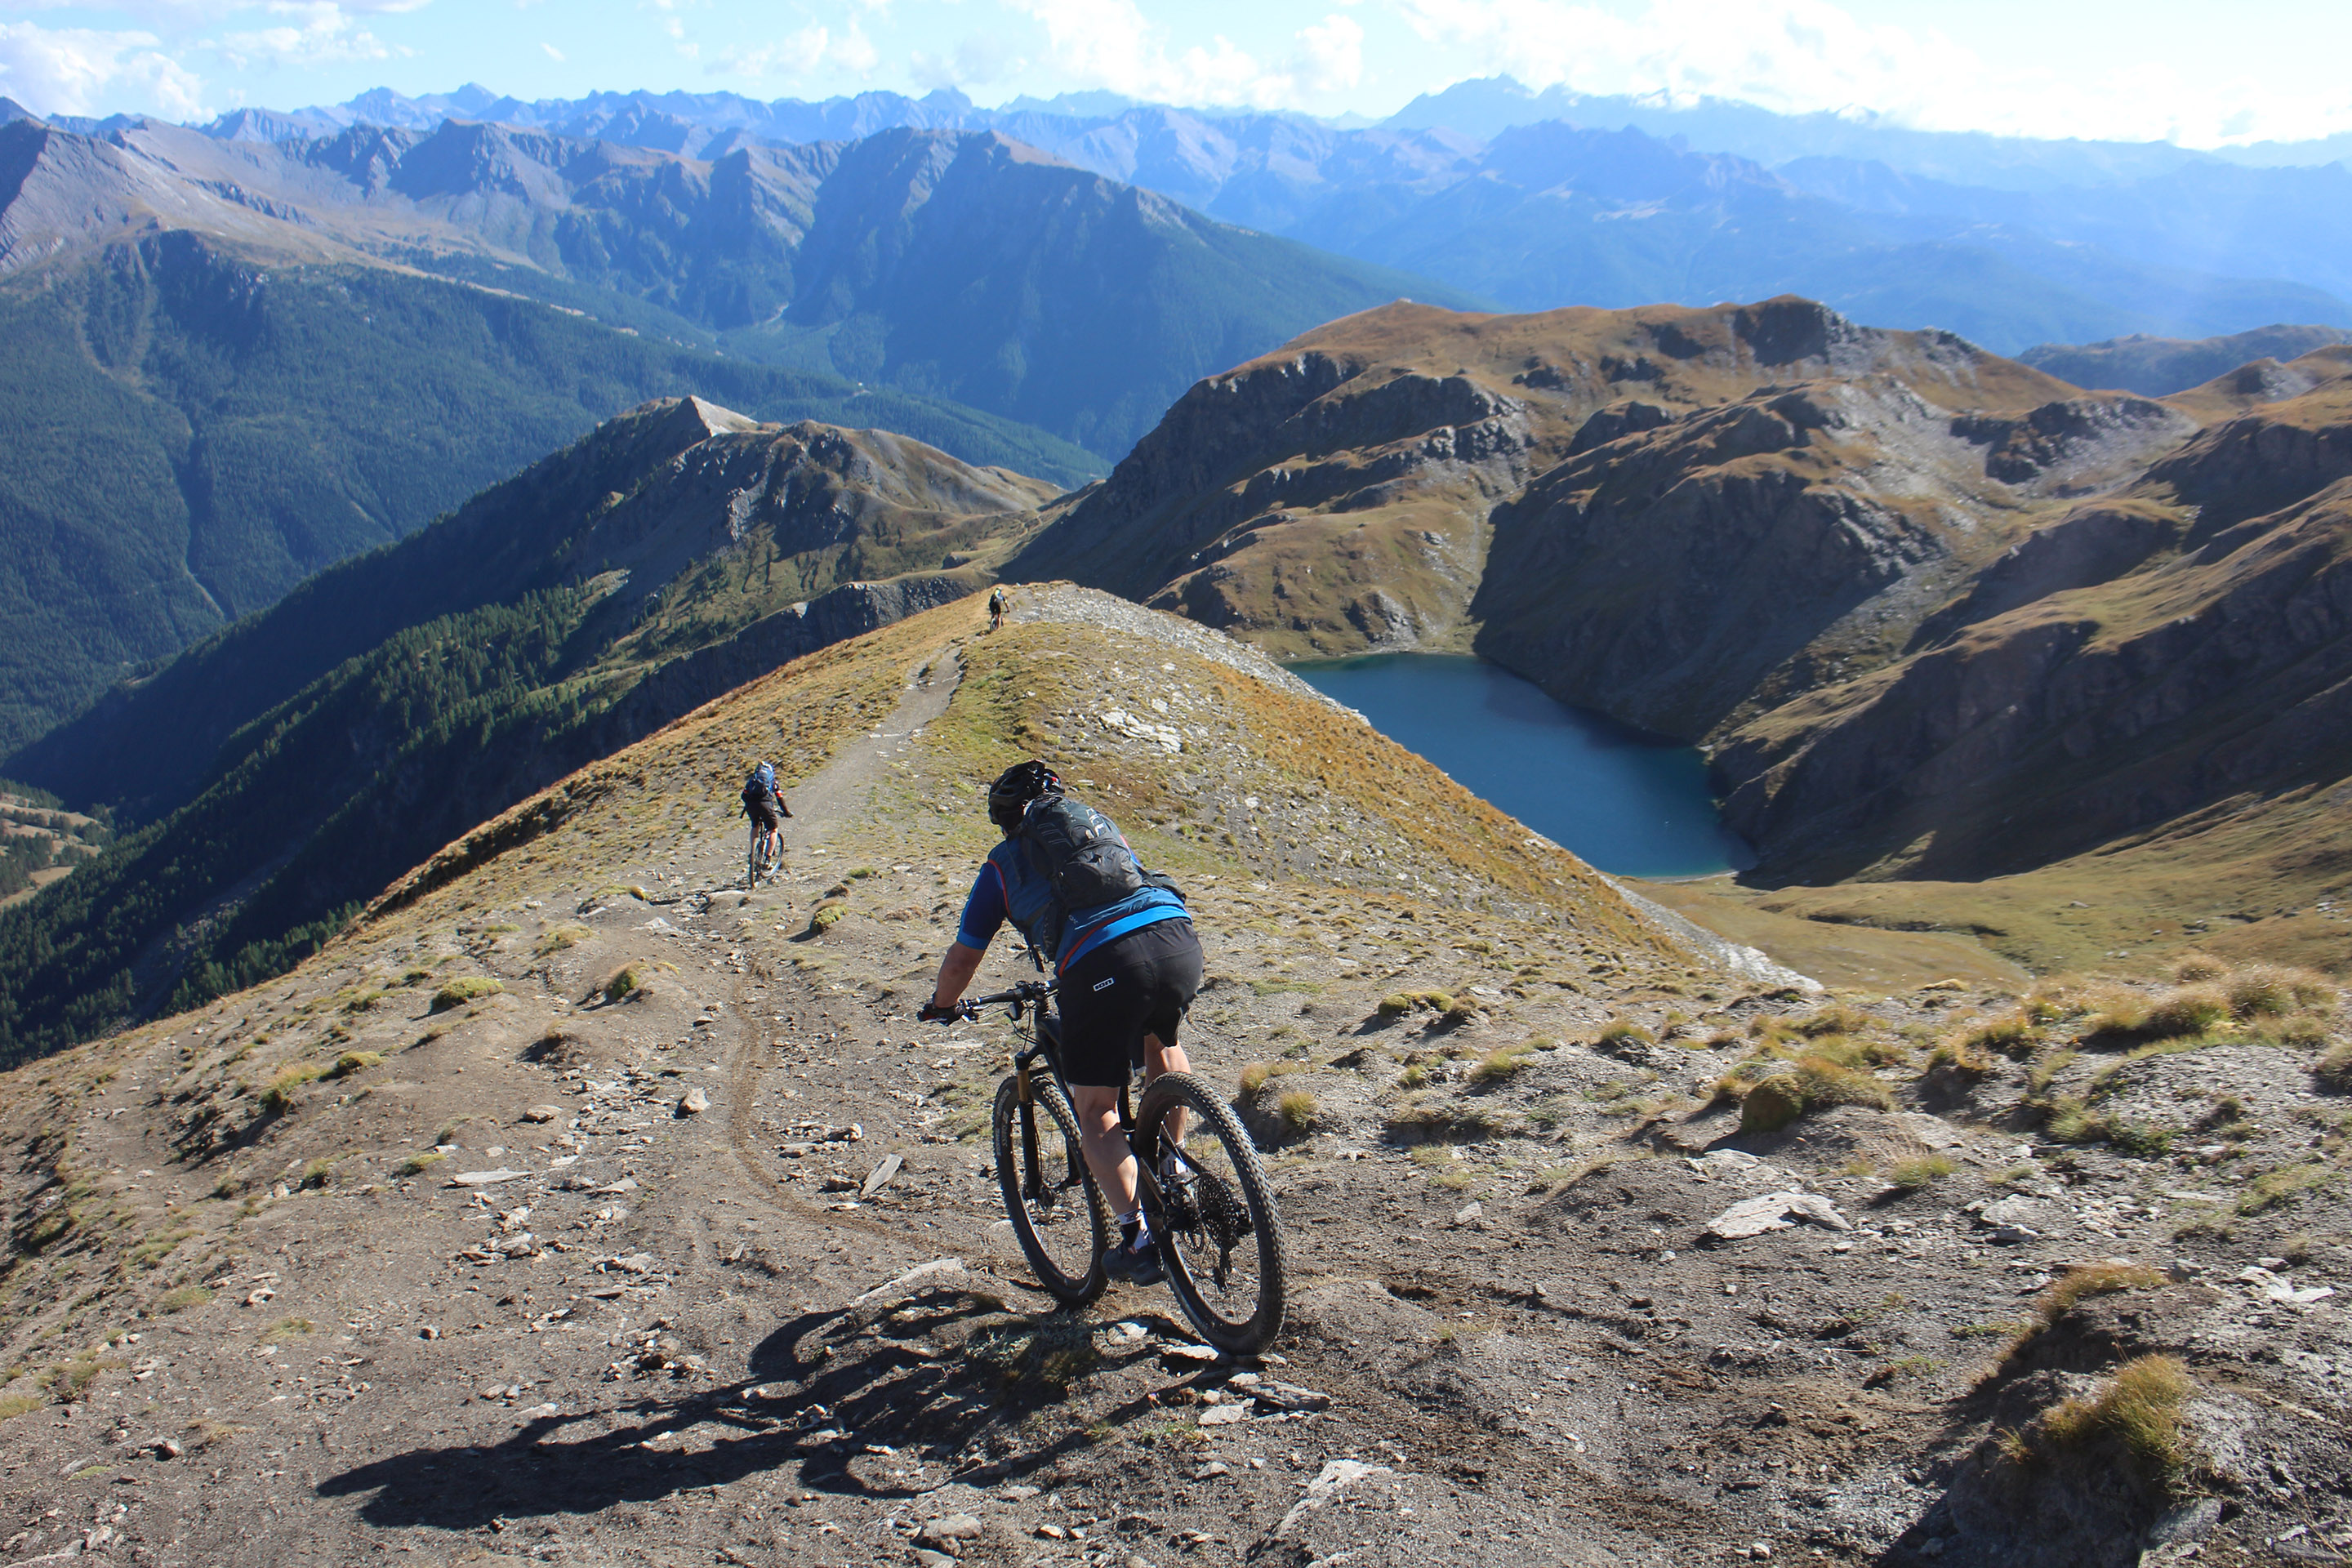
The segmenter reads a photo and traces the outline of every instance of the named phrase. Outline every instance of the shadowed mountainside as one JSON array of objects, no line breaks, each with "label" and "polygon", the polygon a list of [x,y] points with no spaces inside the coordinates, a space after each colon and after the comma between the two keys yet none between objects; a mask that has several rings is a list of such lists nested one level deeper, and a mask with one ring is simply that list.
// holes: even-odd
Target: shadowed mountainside
[{"label": "shadowed mountainside", "polygon": [[143,826],[65,881],[0,915],[0,1047],[14,1055],[50,1048],[128,1012],[219,993],[278,971],[340,927],[355,902],[509,803],[803,652],[971,592],[978,578],[937,568],[1024,527],[1052,488],[999,469],[977,469],[901,437],[810,424],[768,426],[692,399],[650,405],[607,425],[404,542],[322,574],[272,608],[215,637],[11,760],[11,767],[120,805]]}]

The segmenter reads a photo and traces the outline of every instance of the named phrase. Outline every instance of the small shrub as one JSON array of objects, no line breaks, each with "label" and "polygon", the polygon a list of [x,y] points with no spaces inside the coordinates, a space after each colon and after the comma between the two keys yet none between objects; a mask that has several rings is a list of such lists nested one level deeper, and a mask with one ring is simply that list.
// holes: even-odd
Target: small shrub
[{"label": "small shrub", "polygon": [[486,976],[466,976],[445,984],[435,993],[428,1011],[436,1013],[446,1011],[465,1005],[480,997],[502,992],[504,984],[497,979]]},{"label": "small shrub", "polygon": [[2147,1010],[2139,1032],[2158,1038],[2178,1038],[2204,1034],[2233,1015],[2230,995],[2210,984],[2178,987],[2162,994]]},{"label": "small shrub", "polygon": [[619,1003],[643,992],[647,977],[640,967],[633,964],[621,967],[606,979],[597,992],[607,1004]]},{"label": "small shrub", "polygon": [[2037,1026],[2024,1008],[1979,1023],[1969,1028],[1959,1038],[1964,1045],[1976,1049],[1996,1052],[2020,1061],[2030,1056],[2038,1041]]},{"label": "small shrub", "polygon": [[828,899],[819,902],[811,914],[807,928],[811,933],[820,933],[828,930],[845,917],[848,907],[845,899]]},{"label": "small shrub", "polygon": [[1315,1096],[1305,1089],[1295,1089],[1282,1093],[1276,1103],[1277,1115],[1286,1128],[1295,1133],[1303,1133],[1311,1130],[1320,1120],[1320,1107]]},{"label": "small shrub", "polygon": [[318,1188],[326,1186],[332,1177],[335,1162],[323,1156],[308,1162],[302,1169],[296,1184],[299,1188]]},{"label": "small shrub", "polygon": [[2086,1021],[2090,1035],[2137,1036],[2145,1031],[2149,1007],[2147,999],[2137,993],[2116,987],[2102,990],[2095,997]]},{"label": "small shrub", "polygon": [[2352,1041],[2333,1047],[2315,1064],[2312,1069],[2314,1076],[2326,1087],[2338,1092],[2352,1092]]},{"label": "small shrub", "polygon": [[1927,1058],[1927,1071],[1934,1072],[1939,1070],[1972,1078],[1980,1077],[1992,1070],[1992,1061],[1974,1047],[1965,1036],[1940,1041],[1931,1049]]},{"label": "small shrub", "polygon": [[1957,1167],[1952,1160],[1941,1154],[1932,1154],[1898,1163],[1887,1173],[1887,1178],[1895,1187],[1906,1190],[1918,1190],[1952,1174]]},{"label": "small shrub", "polygon": [[1247,1064],[1239,1075],[1239,1085],[1242,1096],[1254,1100],[1263,1094],[1276,1079],[1307,1070],[1307,1064],[1298,1061],[1260,1061]]},{"label": "small shrub", "polygon": [[1741,1101],[1741,1131],[1753,1132],[1777,1131],[1800,1118],[1807,1108],[1801,1092],[1791,1079],[1784,1077],[1765,1079],[1750,1088]]}]

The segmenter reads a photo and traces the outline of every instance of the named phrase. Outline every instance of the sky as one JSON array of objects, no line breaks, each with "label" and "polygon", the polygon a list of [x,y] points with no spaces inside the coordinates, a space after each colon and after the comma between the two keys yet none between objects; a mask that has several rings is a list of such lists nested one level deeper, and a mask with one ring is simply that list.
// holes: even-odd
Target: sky
[{"label": "sky", "polygon": [[2211,0],[0,0],[0,91],[41,114],[140,112],[194,121],[244,105],[286,108],[338,102],[381,85],[415,96],[475,82],[518,98],[577,97],[597,89],[730,90],[766,99],[956,87],[981,103],[1098,88],[1152,101],[1381,117],[1454,81],[1496,74],[1589,92],[1722,96],[1783,111],[1871,112],[1919,128],[2218,144],[2352,132],[2352,5],[2344,0],[2264,0],[2261,5],[2215,5]]}]

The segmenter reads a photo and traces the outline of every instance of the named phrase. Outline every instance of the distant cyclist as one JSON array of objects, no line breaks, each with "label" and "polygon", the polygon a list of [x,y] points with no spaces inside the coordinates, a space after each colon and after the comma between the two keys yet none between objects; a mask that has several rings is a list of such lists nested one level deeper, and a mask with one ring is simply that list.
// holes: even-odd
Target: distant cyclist
[{"label": "distant cyclist", "polygon": [[992,589],[988,604],[990,621],[989,631],[992,633],[1001,629],[1003,618],[1009,607],[1009,595],[1001,584]]},{"label": "distant cyclist", "polygon": [[744,813],[767,837],[770,864],[780,866],[782,855],[782,820],[793,816],[778,790],[776,772],[772,763],[763,760],[753,768],[741,793]]},{"label": "distant cyclist", "polygon": [[[1139,1205],[1135,1162],[1118,1127],[1118,1096],[1135,1068],[1143,1068],[1145,1083],[1164,1072],[1191,1070],[1176,1034],[1202,979],[1202,954],[1181,895],[1167,879],[1145,871],[1116,826],[1094,809],[1068,800],[1054,773],[1034,760],[1005,772],[988,793],[988,814],[1004,837],[983,862],[921,1017],[943,1022],[973,978],[995,932],[1008,917],[1039,953],[1052,954],[1059,982],[1062,1051],[1087,1163],[1119,1219],[1123,1237],[1105,1259],[1111,1276],[1146,1285],[1166,1275]],[[1172,1139],[1184,1136],[1181,1115],[1168,1125]]]}]

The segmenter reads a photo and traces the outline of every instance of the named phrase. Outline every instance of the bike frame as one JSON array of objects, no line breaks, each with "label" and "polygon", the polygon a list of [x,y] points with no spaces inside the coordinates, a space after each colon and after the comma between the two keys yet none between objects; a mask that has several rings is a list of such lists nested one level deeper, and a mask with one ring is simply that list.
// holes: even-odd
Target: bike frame
[{"label": "bike frame", "polygon": [[[1024,1010],[1033,1016],[1034,1042],[1013,1056],[1021,1140],[1022,1187],[1024,1197],[1034,1202],[1043,1195],[1036,1132],[1035,1099],[1031,1081],[1033,1064],[1041,1057],[1066,1104],[1076,1105],[1059,1058],[1060,1037],[1058,1017],[1049,1005],[1057,987],[1042,982],[1022,982],[1011,991],[973,1000],[966,1005],[973,1009],[994,1005],[1007,1005],[1017,1028],[1024,1021]],[[1119,1127],[1138,1166],[1138,1198],[1148,1215],[1156,1220],[1164,1212],[1157,1174],[1150,1153],[1137,1146],[1130,1087],[1121,1085],[1118,1102]],[[1093,1172],[1087,1168],[1087,1180],[1097,1181]]]}]

